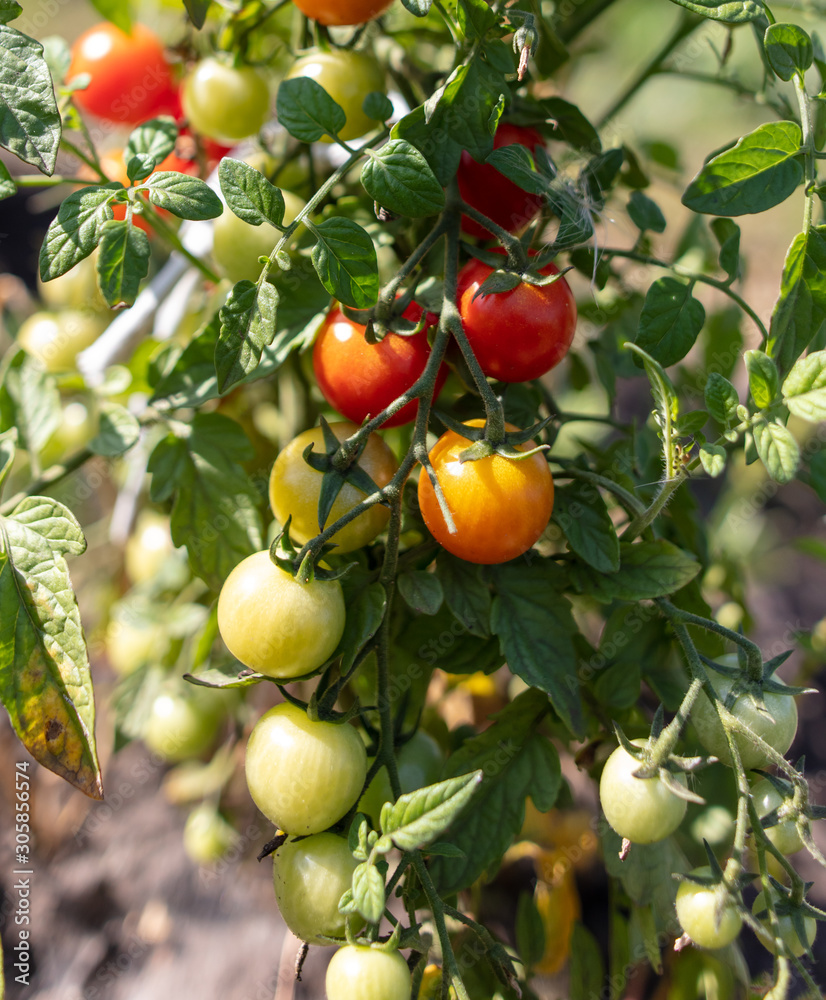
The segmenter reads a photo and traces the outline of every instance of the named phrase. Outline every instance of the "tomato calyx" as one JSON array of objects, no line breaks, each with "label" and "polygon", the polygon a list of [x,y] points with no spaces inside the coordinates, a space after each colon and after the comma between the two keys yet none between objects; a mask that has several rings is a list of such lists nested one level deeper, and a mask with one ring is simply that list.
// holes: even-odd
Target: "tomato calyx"
[{"label": "tomato calyx", "polygon": [[776,680],[773,676],[778,667],[791,655],[791,650],[786,651],[763,663],[761,658],[758,679],[754,678],[755,666],[743,648],[738,645],[738,655],[739,665],[735,667],[718,663],[700,653],[700,657],[704,664],[716,673],[735,680],[724,702],[729,711],[739,698],[744,697],[750,701],[758,712],[771,722],[777,721],[766,706],[764,695],[769,694],[785,697],[794,697],[802,694],[815,693],[815,689],[791,686]]},{"label": "tomato calyx", "polygon": [[692,774],[705,767],[717,762],[717,758],[700,756],[684,757],[669,751],[661,760],[656,748],[657,741],[662,731],[662,710],[660,706],[652,723],[652,731],[647,745],[642,748],[629,739],[618,724],[614,723],[615,734],[620,744],[627,753],[640,762],[640,767],[631,775],[635,778],[646,779],[657,777],[672,794],[685,801],[705,806],[705,799],[688,789],[686,785],[676,780],[674,774]]},{"label": "tomato calyx", "polygon": [[495,436],[489,432],[487,423],[479,427],[474,427],[460,421],[441,411],[434,410],[433,414],[445,427],[471,442],[471,446],[460,453],[459,462],[476,461],[489,457],[494,454],[517,461],[523,461],[538,453],[548,451],[550,447],[547,443],[525,451],[516,447],[533,439],[552,422],[553,417],[546,417],[530,428],[516,431],[505,431],[503,426],[503,438],[499,441],[494,440]]},{"label": "tomato calyx", "polygon": [[295,578],[299,583],[308,584],[314,580],[333,581],[341,578],[351,570],[355,563],[347,563],[333,569],[319,565],[319,561],[336,548],[335,543],[326,543],[317,550],[309,550],[299,562],[300,551],[290,537],[289,532],[291,518],[290,516],[281,531],[277,534],[270,547],[270,558],[275,565]]}]

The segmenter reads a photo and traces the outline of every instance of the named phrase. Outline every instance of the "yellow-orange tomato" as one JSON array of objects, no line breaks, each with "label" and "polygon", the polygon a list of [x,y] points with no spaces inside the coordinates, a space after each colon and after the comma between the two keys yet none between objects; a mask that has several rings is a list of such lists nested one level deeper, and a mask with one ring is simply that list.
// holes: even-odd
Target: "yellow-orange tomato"
[{"label": "yellow-orange tomato", "polygon": [[361,24],[377,17],[389,7],[392,0],[294,0],[295,6],[308,17],[322,24],[330,26],[344,26]]},{"label": "yellow-orange tomato", "polygon": [[[456,532],[449,532],[429,476],[423,470],[419,478],[418,495],[421,512],[426,525],[438,542],[451,553],[467,561],[482,564],[497,564],[513,559],[525,552],[536,542],[547,525],[552,511],[554,488],[547,461],[541,452],[519,461],[494,454],[476,461],[460,462],[460,455],[472,442],[449,429],[437,442],[430,453],[429,458],[454,520]],[[468,427],[481,427],[485,421],[477,419],[466,422]],[[530,450],[535,444],[529,442],[519,446],[519,450]],[[517,431],[512,425],[507,425],[508,431]]]}]

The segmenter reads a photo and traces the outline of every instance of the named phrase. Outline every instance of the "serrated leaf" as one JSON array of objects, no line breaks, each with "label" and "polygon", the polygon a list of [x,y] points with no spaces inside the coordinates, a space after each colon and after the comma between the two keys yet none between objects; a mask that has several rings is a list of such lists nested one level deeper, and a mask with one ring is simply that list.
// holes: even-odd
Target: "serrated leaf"
[{"label": "serrated leaf", "polygon": [[205,22],[212,0],[183,0],[184,5],[193,24],[197,29],[201,29]]},{"label": "serrated leaf", "polygon": [[295,138],[302,142],[309,143],[316,142],[324,135],[336,136],[346,124],[346,112],[327,92],[319,83],[307,77],[299,77],[292,79],[284,79],[279,85],[276,102],[277,117],[280,124]]},{"label": "serrated leaf", "polygon": [[285,209],[284,199],[281,191],[260,172],[245,162],[224,156],[219,163],[219,178],[221,189],[228,206],[237,217],[252,225],[258,226],[266,221],[280,227],[283,221]]},{"label": "serrated leaf", "polygon": [[792,414],[813,423],[826,420],[826,351],[819,351],[798,360],[783,383],[782,392],[785,404]]},{"label": "serrated leaf", "polygon": [[767,26],[764,37],[764,48],[770,65],[777,76],[788,83],[795,74],[803,74],[812,65],[814,56],[812,40],[804,29],[795,24],[778,22]]},{"label": "serrated leaf", "polygon": [[172,537],[176,546],[186,545],[192,570],[217,591],[231,571],[242,559],[264,547],[259,509],[260,496],[240,463],[253,458],[253,448],[239,425],[221,414],[200,413],[193,416],[187,436],[178,437],[172,432],[159,442],[150,456],[148,469],[152,477],[150,495],[156,503],[174,497],[171,518]]},{"label": "serrated leaf", "polygon": [[400,574],[397,579],[397,586],[402,597],[411,609],[426,615],[435,615],[441,607],[444,599],[444,595],[439,577],[425,571],[414,570]]},{"label": "serrated leaf", "polygon": [[50,224],[40,252],[39,263],[40,277],[44,282],[62,275],[92,253],[100,241],[102,226],[114,217],[111,204],[114,193],[122,189],[123,185],[114,182],[106,185],[89,187],[73,192],[62,201],[56,217]]},{"label": "serrated leaf", "polygon": [[576,481],[555,490],[552,519],[562,530],[572,550],[601,573],[614,573],[620,568],[620,546],[614,526],[604,500],[596,488],[587,483]]},{"label": "serrated leaf", "polygon": [[760,350],[750,350],[745,353],[744,359],[749,378],[749,388],[755,404],[760,410],[770,407],[777,397],[779,390],[779,375],[773,360]]},{"label": "serrated leaf", "polygon": [[381,920],[385,906],[385,882],[374,863],[364,862],[354,870],[352,884],[353,902],[357,910],[368,923],[377,923]]},{"label": "serrated leaf", "polygon": [[158,171],[140,185],[140,189],[145,190],[151,203],[165,209],[180,218],[195,221],[212,219],[221,215],[223,208],[220,198],[203,180],[177,171]]},{"label": "serrated leaf", "polygon": [[734,24],[758,21],[766,17],[761,0],[671,0],[677,4],[694,13],[713,20]]},{"label": "serrated leaf", "polygon": [[128,34],[131,33],[132,23],[129,3],[122,0],[90,0],[92,5],[104,19],[114,24],[122,31]]},{"label": "serrated leaf", "polygon": [[705,164],[684,193],[682,203],[692,211],[729,217],[763,212],[785,201],[803,181],[803,168],[799,159],[802,135],[799,125],[791,120],[765,124],[738,140],[734,147],[723,152]]},{"label": "serrated leaf", "polygon": [[523,190],[533,194],[544,194],[548,187],[548,181],[536,168],[532,154],[525,146],[518,143],[513,143],[493,150],[485,161]]},{"label": "serrated leaf", "polygon": [[441,582],[445,603],[459,623],[473,635],[484,639],[490,635],[490,616],[492,597],[489,587],[482,579],[480,567],[456,558],[442,550],[437,557],[437,566],[438,576]]},{"label": "serrated leaf", "polygon": [[707,379],[704,391],[705,404],[712,417],[720,424],[725,427],[732,425],[737,417],[737,408],[739,404],[739,397],[733,384],[717,372],[712,372]]},{"label": "serrated leaf", "polygon": [[705,311],[701,303],[692,296],[693,282],[673,277],[664,277],[654,281],[647,292],[640,319],[636,343],[666,368],[683,359],[694,344],[705,322]]},{"label": "serrated leaf", "polygon": [[0,697],[8,712],[15,730],[34,758],[91,797],[102,799],[102,785],[94,738],[95,713],[91,677],[78,609],[63,553],[79,554],[86,547],[81,528],[67,508],[50,498],[34,497],[24,500],[8,518],[0,518],[0,607]]},{"label": "serrated leaf", "polygon": [[719,261],[720,266],[726,273],[730,280],[734,280],[739,272],[740,227],[731,220],[723,217],[712,220],[710,226],[720,246]]},{"label": "serrated leaf", "polygon": [[252,374],[260,363],[263,352],[274,340],[276,332],[276,320],[279,297],[275,287],[265,280],[260,286],[245,279],[235,285],[219,313],[220,321],[220,330],[215,349],[215,366],[219,392],[223,393],[238,382]]},{"label": "serrated leaf", "polygon": [[123,454],[136,444],[140,435],[140,425],[136,417],[124,407],[104,400],[100,405],[98,434],[89,442],[88,448],[96,454],[113,457]]},{"label": "serrated leaf", "polygon": [[775,360],[781,373],[787,372],[817,334],[826,319],[826,229],[820,227],[808,229],[794,238],[785,259],[779,296],[773,311],[766,353]]},{"label": "serrated leaf", "polygon": [[395,214],[412,218],[419,218],[437,214],[444,206],[444,192],[423,155],[412,145],[404,139],[392,139],[377,152],[369,151],[361,176],[361,182],[370,196],[382,206]]},{"label": "serrated leaf", "polygon": [[610,576],[599,575],[587,567],[577,567],[573,578],[578,590],[608,604],[614,600],[640,601],[673,594],[692,581],[701,569],[701,565],[692,554],[663,539],[632,544],[621,542],[620,568],[618,572]]},{"label": "serrated leaf", "polygon": [[150,246],[146,233],[125,221],[110,220],[101,227],[97,271],[101,293],[110,306],[133,303],[138,294],[140,283],[148,273]]},{"label": "serrated leaf", "polygon": [[51,175],[54,171],[61,135],[62,125],[55,98],[51,76],[43,54],[43,45],[14,28],[2,23],[0,27],[0,145],[44,173]]},{"label": "serrated leaf", "polygon": [[724,472],[727,459],[727,454],[724,447],[712,444],[705,444],[701,446],[699,455],[702,466],[704,470],[710,477],[715,478],[719,476]]},{"label": "serrated leaf", "polygon": [[416,147],[426,159],[431,169],[441,185],[446,186],[455,174],[461,158],[461,146],[446,133],[443,128],[440,132],[432,123],[425,120],[424,109],[421,105],[394,125],[391,130],[391,139],[403,138]]},{"label": "serrated leaf", "polygon": [[662,233],[666,227],[666,219],[658,205],[640,190],[634,190],[630,196],[627,207],[630,218],[641,232],[649,231],[657,233]]},{"label": "serrated leaf", "polygon": [[752,428],[754,442],[759,456],[771,478],[782,485],[794,479],[800,461],[800,453],[799,448],[791,432],[782,424],[776,421],[756,421]]},{"label": "serrated leaf", "polygon": [[312,250],[312,260],[319,278],[327,291],[342,303],[358,309],[371,308],[377,301],[379,282],[376,250],[370,235],[354,221],[340,217],[332,217],[312,227],[312,231],[318,240]]},{"label": "serrated leaf", "polygon": [[465,807],[478,787],[482,777],[482,770],[476,770],[403,795],[387,809],[382,810],[381,822],[382,832],[390,837],[397,848],[408,851],[427,846],[439,836]]},{"label": "serrated leaf", "polygon": [[130,133],[123,155],[124,162],[128,163],[131,158],[138,155],[143,155],[152,157],[158,165],[174,151],[176,141],[178,137],[178,127],[174,119],[168,116],[163,116],[146,121],[141,124]]},{"label": "serrated leaf", "polygon": [[495,592],[491,616],[491,631],[497,636],[511,671],[533,687],[547,693],[556,712],[574,735],[582,735],[584,725],[577,673],[578,659],[573,641],[579,630],[571,612],[571,605],[563,595],[565,580],[559,570],[548,562],[538,560],[530,564],[504,564],[491,569]]}]

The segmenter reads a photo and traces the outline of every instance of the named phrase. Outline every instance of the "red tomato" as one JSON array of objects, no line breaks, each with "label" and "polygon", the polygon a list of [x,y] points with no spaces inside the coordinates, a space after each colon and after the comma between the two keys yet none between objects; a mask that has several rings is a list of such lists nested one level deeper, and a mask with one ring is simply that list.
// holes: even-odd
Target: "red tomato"
[{"label": "red tomato", "polygon": [[361,24],[377,17],[389,7],[392,0],[294,0],[295,6],[308,17],[322,24],[330,26],[345,26]]},{"label": "red tomato", "polygon": [[[426,328],[411,337],[389,332],[379,343],[371,344],[365,340],[365,327],[348,319],[339,308],[335,306],[328,315],[316,340],[313,355],[313,365],[316,378],[326,400],[340,413],[359,425],[369,416],[374,416],[412,386],[425,369],[430,353],[426,329],[439,321],[435,315],[429,313]],[[405,424],[415,420],[418,410],[418,400],[405,406],[381,426],[386,428]],[[422,309],[417,303],[411,303],[403,313],[404,318],[416,322],[421,317]],[[437,377],[436,392],[440,390],[447,376],[447,368],[442,364]]]},{"label": "red tomato", "polygon": [[80,36],[71,48],[72,57],[67,79],[87,73],[92,77],[88,87],[75,93],[74,98],[78,107],[105,120],[134,126],[160,114],[174,114],[178,101],[170,65],[166,61],[163,45],[157,36],[143,25],[134,23],[131,36],[126,34],[109,22],[102,22]]},{"label": "red tomato", "polygon": [[[506,382],[521,382],[539,378],[559,363],[571,345],[576,328],[577,310],[573,294],[564,276],[549,286],[538,287],[523,282],[513,290],[474,298],[477,291],[494,269],[475,259],[468,262],[461,270],[458,277],[457,302],[466,335],[485,375]],[[556,266],[550,263],[539,272],[545,276],[558,273]]]},{"label": "red tomato", "polygon": [[[467,151],[463,151],[457,175],[458,186],[462,199],[471,206],[511,233],[519,233],[537,216],[543,202],[541,197],[525,191],[508,179],[491,165],[475,161]],[[493,142],[494,149],[514,144],[521,144],[532,152],[536,145],[544,146],[544,141],[540,133],[532,128],[516,126],[506,122],[499,124]],[[465,233],[479,238],[490,239],[492,235],[478,223],[464,216],[461,227]]]},{"label": "red tomato", "polygon": [[[100,155],[100,162],[106,175],[112,180],[116,180],[128,187],[130,185],[124,161],[124,152],[122,148],[110,150]],[[160,171],[177,171],[189,174],[197,174],[197,163],[193,160],[185,159],[179,156],[173,151],[158,165],[153,173]],[[155,232],[140,214],[133,214],[133,222],[150,236]],[[113,206],[113,217],[117,220],[123,220],[126,216],[126,204],[118,203]],[[155,209],[165,220],[172,217],[165,209]]]}]

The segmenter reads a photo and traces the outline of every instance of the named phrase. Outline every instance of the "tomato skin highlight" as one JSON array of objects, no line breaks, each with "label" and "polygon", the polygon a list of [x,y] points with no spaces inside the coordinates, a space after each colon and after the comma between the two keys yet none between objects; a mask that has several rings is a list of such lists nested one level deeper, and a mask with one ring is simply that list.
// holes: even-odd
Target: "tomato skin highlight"
[{"label": "tomato skin highlight", "polygon": [[[543,202],[541,196],[529,193],[511,181],[490,164],[477,162],[467,151],[463,150],[457,175],[459,191],[463,201],[509,232],[518,233],[526,228],[539,212]],[[494,149],[516,144],[525,146],[532,154],[535,146],[544,146],[544,141],[540,133],[535,129],[504,122],[498,126],[493,142]],[[482,239],[492,239],[492,234],[475,220],[462,216],[462,230],[469,235]]]},{"label": "tomato skin highlight", "polygon": [[331,26],[343,26],[358,25],[378,17],[390,6],[393,0],[294,0],[295,6],[308,17],[324,25]]},{"label": "tomato skin highlight", "polygon": [[[379,343],[371,344],[365,340],[366,327],[347,318],[338,306],[329,313],[320,330],[313,351],[313,366],[316,379],[326,400],[345,417],[359,425],[369,416],[374,416],[411,387],[423,372],[430,355],[426,328],[412,336],[404,336],[390,332]],[[418,410],[418,401],[414,399],[381,425],[386,428],[400,426],[415,420]],[[424,311],[415,303],[411,303],[402,315],[407,319],[417,322]],[[441,364],[435,385],[437,394],[446,380],[447,368]],[[434,315],[431,322],[438,322]]]},{"label": "tomato skin highlight", "polygon": [[[451,429],[437,441],[430,453],[430,461],[442,488],[457,529],[454,534],[449,533],[428,474],[422,469],[418,486],[419,506],[426,525],[434,537],[447,551],[469,562],[480,564],[497,564],[516,558],[531,548],[545,529],[552,513],[554,488],[547,461],[541,452],[522,460],[513,460],[495,454],[479,460],[460,463],[459,455],[472,444]],[[478,419],[466,422],[466,426],[481,427],[485,422]],[[529,450],[535,445],[530,442],[518,446],[520,450]],[[507,430],[514,431],[518,429],[508,423]]]},{"label": "tomato skin highlight", "polygon": [[[523,382],[538,378],[547,373],[563,359],[573,341],[577,319],[576,301],[564,276],[548,286],[540,287],[522,283],[511,291],[474,297],[479,288],[495,269],[480,261],[472,260],[462,267],[458,277],[457,303],[467,338],[485,375],[504,382]],[[544,276],[560,273],[553,263],[540,270]]]},{"label": "tomato skin highlight", "polygon": [[150,29],[140,24],[133,24],[132,35],[127,35],[110,22],[102,22],[84,33],[74,42],[71,52],[72,57],[67,79],[87,73],[92,77],[86,89],[75,92],[74,100],[78,107],[106,121],[128,125],[135,125],[162,114],[173,114],[177,108],[177,94],[170,65],[166,61],[162,42]]}]

